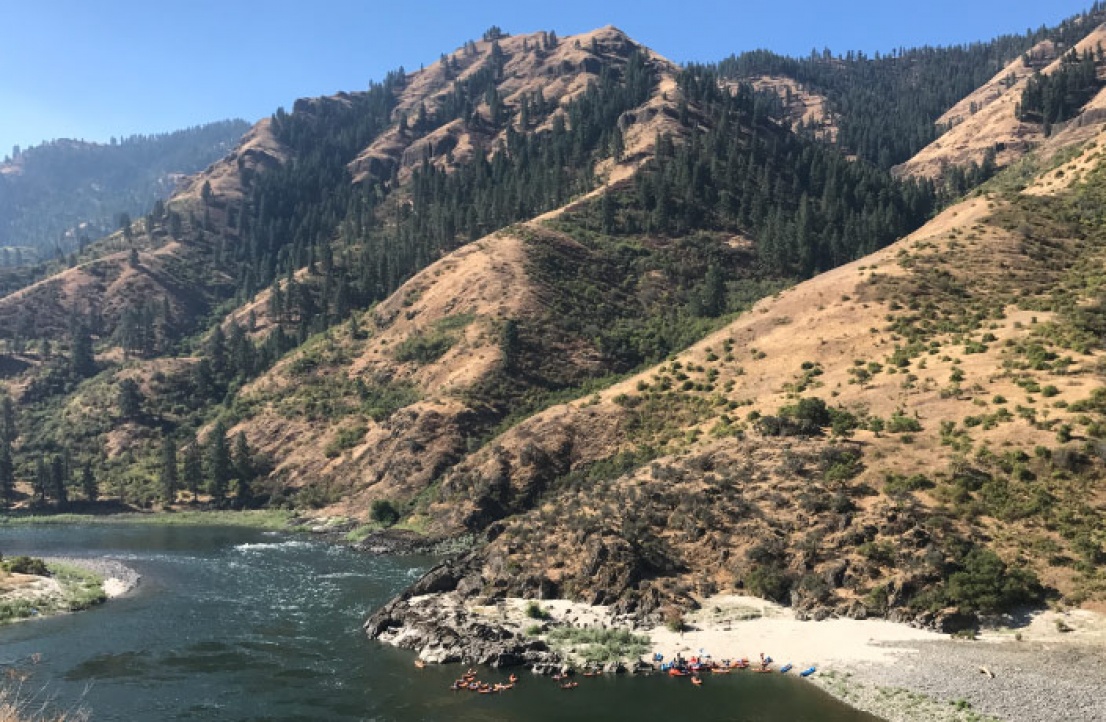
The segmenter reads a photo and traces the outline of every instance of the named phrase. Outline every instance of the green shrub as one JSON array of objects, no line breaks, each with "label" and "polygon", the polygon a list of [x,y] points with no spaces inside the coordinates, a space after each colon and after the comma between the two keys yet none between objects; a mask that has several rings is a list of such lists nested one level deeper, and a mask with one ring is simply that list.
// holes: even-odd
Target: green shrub
[{"label": "green shrub", "polygon": [[887,474],[885,478],[885,490],[887,494],[894,496],[899,496],[914,491],[933,488],[935,484],[923,474],[916,474],[909,477],[895,474]]},{"label": "green shrub", "polygon": [[542,620],[548,620],[551,616],[548,611],[544,609],[535,601],[531,601],[526,604],[525,612],[526,616],[531,619]]},{"label": "green shrub", "polygon": [[782,603],[786,601],[792,586],[792,579],[784,568],[774,566],[757,566],[745,576],[744,582],[746,589],[754,595]]},{"label": "green shrub", "polygon": [[367,431],[367,425],[361,421],[357,421],[353,425],[340,428],[332,441],[328,443],[324,450],[324,454],[329,458],[334,458],[340,455],[342,451],[353,447],[361,443]]},{"label": "green shrub", "polygon": [[889,567],[894,564],[896,557],[896,546],[890,542],[879,542],[871,541],[861,544],[857,549],[858,553],[862,556],[880,565]]},{"label": "green shrub", "polygon": [[779,415],[792,418],[810,423],[819,427],[829,426],[831,422],[831,415],[824,400],[817,397],[806,397],[799,400],[797,404],[791,406],[783,407],[779,410]]},{"label": "green shrub", "polygon": [[920,423],[917,419],[905,415],[901,412],[897,412],[890,417],[887,428],[890,433],[900,433],[919,432],[922,428]]},{"label": "green shrub", "polygon": [[965,611],[993,614],[1004,612],[1022,605],[1039,603],[1043,600],[1044,591],[1036,575],[1030,570],[1011,568],[993,552],[977,546],[965,555],[959,570],[949,576],[944,593],[945,601]]},{"label": "green shrub", "polygon": [[558,627],[549,632],[548,639],[553,647],[571,652],[588,661],[600,663],[622,660],[635,660],[648,651],[650,646],[649,637],[642,635],[636,635],[625,629],[608,629],[565,627]]},{"label": "green shrub", "polygon": [[406,339],[397,346],[394,353],[395,360],[401,363],[413,362],[422,365],[436,361],[447,353],[457,340],[453,334],[438,332],[425,334],[416,334]]},{"label": "green shrub", "polygon": [[377,500],[372,503],[371,512],[371,518],[375,521],[385,526],[391,526],[398,522],[401,516],[400,512],[390,500]]},{"label": "green shrub", "polygon": [[25,556],[17,556],[4,561],[2,566],[7,571],[13,573],[41,576],[49,576],[50,573],[42,559]]}]

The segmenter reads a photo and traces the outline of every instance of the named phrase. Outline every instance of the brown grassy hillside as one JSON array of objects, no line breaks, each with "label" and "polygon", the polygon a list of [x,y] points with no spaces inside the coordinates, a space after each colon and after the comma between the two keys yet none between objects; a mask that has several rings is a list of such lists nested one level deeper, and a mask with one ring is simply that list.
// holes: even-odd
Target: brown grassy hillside
[{"label": "brown grassy hillside", "polygon": [[[1025,55],[1014,60],[987,83],[958,103],[938,119],[938,125],[950,125],[949,130],[905,163],[896,168],[897,173],[933,178],[939,177],[945,167],[982,163],[987,152],[994,151],[996,164],[1003,168],[1046,140],[1040,124],[1018,121],[1016,109],[1030,77],[1036,72],[1047,75],[1056,71],[1060,65],[1059,53],[1071,50],[1067,48],[1058,49],[1048,40],[1037,45]],[[1099,26],[1073,47],[1076,52],[1094,51],[1106,37],[1106,27]],[[1090,122],[1101,122],[1094,111],[1102,101],[1094,100],[1083,109]],[[1069,121],[1069,126],[1078,127],[1084,123],[1079,118]]]},{"label": "brown grassy hillside", "polygon": [[[1101,598],[1106,589],[1101,576],[1104,452],[1103,363],[1097,335],[1102,252],[1087,233],[1088,204],[1102,192],[1105,171],[1097,154],[1075,190],[1042,198],[1000,188],[952,207],[920,231],[889,248],[758,303],[750,312],[671,361],[583,400],[544,411],[510,430],[448,472],[427,512],[445,531],[492,528],[482,579],[487,593],[554,594],[648,609],[674,597],[739,587],[789,599],[805,608],[864,613],[933,603],[940,580],[972,544],[994,550],[1013,567],[1028,567],[1071,602]],[[810,437],[775,419],[797,416],[801,399],[821,398],[841,425]]]}]

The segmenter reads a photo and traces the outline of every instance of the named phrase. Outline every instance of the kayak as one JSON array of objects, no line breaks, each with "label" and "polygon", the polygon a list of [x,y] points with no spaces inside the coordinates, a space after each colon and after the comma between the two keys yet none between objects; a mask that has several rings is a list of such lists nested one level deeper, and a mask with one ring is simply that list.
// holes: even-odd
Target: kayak
[{"label": "kayak", "polygon": [[786,673],[790,671],[793,667],[792,663],[788,663],[780,669],[780,673]]},{"label": "kayak", "polygon": [[688,676],[689,673],[674,667],[673,667],[668,670],[668,675],[675,677],[679,677]]},{"label": "kayak", "polygon": [[809,676],[813,674],[816,670],[815,666],[812,666],[800,672],[799,676],[804,678]]}]

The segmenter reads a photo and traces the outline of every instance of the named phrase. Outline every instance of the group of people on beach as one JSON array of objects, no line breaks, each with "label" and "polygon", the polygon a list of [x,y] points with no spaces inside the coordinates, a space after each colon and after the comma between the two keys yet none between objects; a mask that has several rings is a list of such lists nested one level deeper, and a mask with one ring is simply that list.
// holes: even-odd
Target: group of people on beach
[{"label": "group of people on beach", "polygon": [[[664,662],[664,655],[656,652],[653,656],[653,664],[660,664],[661,671],[667,671],[673,676],[682,676],[681,673],[692,674],[702,671],[720,672],[724,673],[736,669],[746,669],[752,666],[747,657],[737,660],[723,659],[717,662],[700,648],[699,655],[688,658],[684,658],[681,652],[677,651],[670,662]],[[754,671],[769,672],[773,659],[761,652],[759,664],[754,667]]]}]

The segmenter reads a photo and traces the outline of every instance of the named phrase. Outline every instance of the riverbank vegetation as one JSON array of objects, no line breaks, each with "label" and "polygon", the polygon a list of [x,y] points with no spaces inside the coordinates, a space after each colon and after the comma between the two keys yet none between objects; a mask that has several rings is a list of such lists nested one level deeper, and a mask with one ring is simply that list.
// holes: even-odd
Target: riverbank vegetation
[{"label": "riverbank vegetation", "polygon": [[104,515],[67,513],[59,514],[20,514],[0,515],[0,524],[24,525],[41,524],[59,525],[82,524],[116,524],[170,526],[232,526],[277,531],[291,529],[295,514],[288,510],[200,510],[141,512],[127,512]]}]

